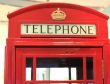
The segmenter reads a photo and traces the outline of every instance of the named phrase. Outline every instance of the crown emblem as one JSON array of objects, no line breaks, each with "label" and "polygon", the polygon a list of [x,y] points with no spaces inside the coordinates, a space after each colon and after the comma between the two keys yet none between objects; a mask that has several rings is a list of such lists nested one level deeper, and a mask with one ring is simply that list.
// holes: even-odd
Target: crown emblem
[{"label": "crown emblem", "polygon": [[56,9],[58,10],[53,11],[51,15],[52,19],[55,20],[64,20],[66,17],[66,13],[64,12],[59,8]]}]

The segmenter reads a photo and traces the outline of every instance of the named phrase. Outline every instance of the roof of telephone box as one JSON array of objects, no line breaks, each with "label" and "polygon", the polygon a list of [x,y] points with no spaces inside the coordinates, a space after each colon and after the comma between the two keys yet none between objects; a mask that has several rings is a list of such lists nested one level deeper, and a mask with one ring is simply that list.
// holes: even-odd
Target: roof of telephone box
[{"label": "roof of telephone box", "polygon": [[79,10],[87,12],[95,15],[103,18],[108,19],[109,17],[108,16],[93,9],[86,7],[74,4],[64,3],[44,3],[42,4],[37,4],[25,7],[15,11],[16,12],[13,12],[7,15],[9,19],[10,18],[11,18],[18,15],[19,15],[23,13],[37,9],[48,8],[53,8],[57,7],[66,8]]}]

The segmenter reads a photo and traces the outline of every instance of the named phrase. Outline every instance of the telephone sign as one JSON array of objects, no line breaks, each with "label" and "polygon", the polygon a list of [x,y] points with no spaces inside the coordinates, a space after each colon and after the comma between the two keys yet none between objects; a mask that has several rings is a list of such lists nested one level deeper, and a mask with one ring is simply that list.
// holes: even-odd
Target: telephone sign
[{"label": "telephone sign", "polygon": [[21,35],[74,35],[72,36],[79,35],[81,36],[86,35],[94,35],[92,36],[96,35],[96,25],[94,24],[22,24],[21,27]]}]

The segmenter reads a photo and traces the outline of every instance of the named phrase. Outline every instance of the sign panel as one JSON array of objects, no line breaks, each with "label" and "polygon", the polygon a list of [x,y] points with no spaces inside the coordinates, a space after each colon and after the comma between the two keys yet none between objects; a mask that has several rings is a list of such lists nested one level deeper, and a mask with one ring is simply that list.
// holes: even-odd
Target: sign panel
[{"label": "sign panel", "polygon": [[96,34],[96,25],[94,24],[21,24],[21,35],[81,35],[79,36],[88,35],[95,36]]}]

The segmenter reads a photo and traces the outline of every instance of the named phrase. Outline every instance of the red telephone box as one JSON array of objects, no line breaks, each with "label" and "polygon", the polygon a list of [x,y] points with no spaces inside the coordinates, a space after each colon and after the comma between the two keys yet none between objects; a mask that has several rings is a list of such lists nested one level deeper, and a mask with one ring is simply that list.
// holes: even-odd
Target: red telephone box
[{"label": "red telephone box", "polygon": [[109,62],[110,56],[110,49],[108,37],[108,28],[107,24],[108,16],[105,15],[92,9],[87,8],[82,6],[72,4],[60,3],[46,3],[44,4],[38,4],[23,8],[8,15],[9,21],[9,29],[7,42],[6,47],[5,70],[5,84],[110,84],[110,66],[109,68],[110,60]]}]

